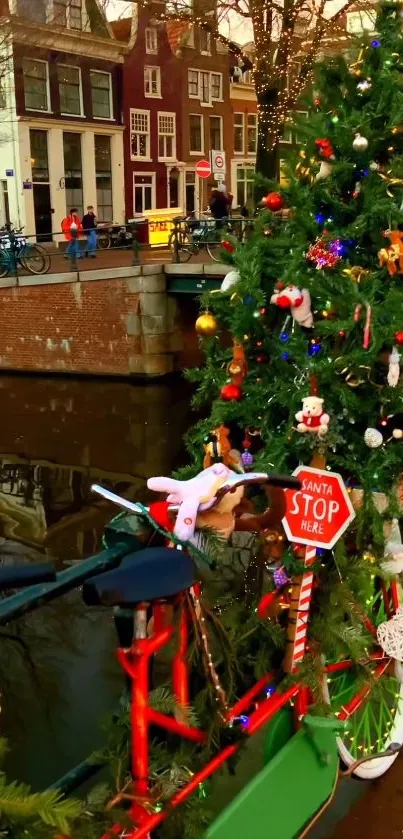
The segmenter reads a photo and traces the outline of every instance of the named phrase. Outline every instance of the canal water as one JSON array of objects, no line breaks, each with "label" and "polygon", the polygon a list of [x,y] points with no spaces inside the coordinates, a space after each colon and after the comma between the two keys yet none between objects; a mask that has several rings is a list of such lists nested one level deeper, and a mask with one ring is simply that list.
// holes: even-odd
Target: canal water
[{"label": "canal water", "polygon": [[[144,501],[148,497],[145,482],[150,475],[167,474],[185,458],[182,435],[192,421],[189,388],[179,377],[162,383],[140,384],[123,381],[83,380],[5,376],[0,379],[0,563],[53,559],[60,569],[101,549],[103,527],[117,509],[92,495],[91,484],[98,481],[131,499]],[[75,591],[19,620],[17,628],[18,641],[0,637],[0,733],[8,739],[10,748],[6,769],[9,775],[40,789],[50,784],[102,744],[101,719],[115,707],[123,684],[115,658],[115,638],[111,615],[106,611],[91,612],[82,604],[80,592]]]}]

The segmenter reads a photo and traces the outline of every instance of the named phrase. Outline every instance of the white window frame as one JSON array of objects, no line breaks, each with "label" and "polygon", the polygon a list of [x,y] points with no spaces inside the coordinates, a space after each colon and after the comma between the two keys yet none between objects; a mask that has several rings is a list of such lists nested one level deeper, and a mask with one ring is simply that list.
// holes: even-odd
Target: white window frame
[{"label": "white window frame", "polygon": [[281,144],[293,144],[293,127],[292,120],[289,118],[284,120],[283,130],[279,140]]},{"label": "white window frame", "polygon": [[[189,113],[189,156],[199,156],[200,154],[204,154],[204,119],[203,114],[193,113]],[[196,151],[192,151],[190,147],[190,117],[195,116],[199,118],[201,122],[201,149]]]},{"label": "white window frame", "polygon": [[185,41],[185,46],[191,48],[195,48],[195,29],[194,24],[192,24],[187,34],[186,43]]},{"label": "white window frame", "polygon": [[[233,116],[234,118],[233,125],[234,133],[233,137],[234,153],[236,155],[244,155],[245,151],[245,112],[234,112]],[[235,128],[242,128],[242,149],[239,151],[235,149]],[[241,117],[242,125],[240,124],[236,125],[235,118],[237,117]]]},{"label": "white window frame", "polygon": [[[150,110],[131,108],[129,116],[129,127],[130,149],[130,157],[131,161],[151,162],[150,150],[151,144],[150,116]],[[138,132],[133,132],[132,127],[132,116],[135,114],[147,115],[148,129],[146,147],[146,156],[137,156],[133,155],[132,150],[132,133],[140,133]],[[142,173],[136,173],[139,174],[144,174]]]},{"label": "white window frame", "polygon": [[[135,205],[135,195],[136,177],[151,177],[151,183],[152,205],[151,210],[156,210],[156,173],[149,171],[133,171],[133,213],[136,214]],[[141,186],[145,186],[144,184]]]},{"label": "white window frame", "polygon": [[[200,27],[200,54],[206,56],[211,56],[211,46],[212,42],[211,33],[206,29],[202,27]],[[201,47],[201,43],[202,33],[206,35],[207,41],[207,49],[203,50]]]},{"label": "white window frame", "polygon": [[24,69],[23,67],[24,90],[24,106],[26,111],[38,113],[51,113],[50,103],[50,94],[49,71],[49,62],[45,60],[35,58],[31,58],[28,56],[26,56],[27,60],[46,65],[46,83],[47,105],[46,109],[31,108],[26,106],[25,91],[25,78]]},{"label": "white window frame", "polygon": [[[145,98],[161,98],[161,68],[156,65],[144,65],[144,94]],[[147,93],[147,81],[151,90],[151,74],[156,72],[157,92],[155,93],[148,91]]]},{"label": "white window frame", "polygon": [[[210,97],[212,102],[223,102],[223,78],[222,73],[214,71],[210,72]],[[219,77],[219,97],[213,97],[212,92],[212,79],[213,75]]]},{"label": "white window frame", "polygon": [[[212,107],[212,102],[219,102],[223,101],[223,75],[221,72],[199,69],[200,68],[188,67],[188,95],[190,99],[198,100],[203,107]],[[212,97],[212,76],[214,75],[220,77],[220,97]],[[198,77],[197,88],[197,94],[189,92],[189,73],[197,73]],[[202,79],[202,74],[207,74],[209,78],[208,84],[209,96],[208,100],[203,100],[202,97],[203,86]]]},{"label": "white window frame", "polygon": [[[83,117],[84,115],[83,97],[82,80],[82,72],[81,67],[62,63],[57,65],[57,67],[64,67],[70,69],[78,70],[79,76],[79,98],[80,110],[79,114],[70,114],[64,111],[61,111],[61,115],[64,116]],[[59,95],[60,99],[60,82],[58,79]]]},{"label": "white window frame", "polygon": [[156,27],[149,26],[145,30],[145,44],[146,54],[151,55],[158,55],[158,31]]},{"label": "white window frame", "polygon": [[[297,110],[293,113],[295,113],[295,115],[303,116],[307,121],[309,117],[309,112],[304,110]],[[295,144],[300,145],[304,143],[306,141],[303,139],[298,139],[298,133],[296,129],[294,129],[295,131]]]},{"label": "white window frame", "polygon": [[280,186],[287,186],[289,183],[285,177],[283,173],[284,166],[287,162],[286,158],[281,158],[279,161],[279,182]]},{"label": "white window frame", "polygon": [[113,96],[112,79],[112,75],[110,72],[99,70],[96,68],[90,68],[90,77],[91,99],[91,107],[93,110],[92,99],[92,94],[91,73],[96,73],[108,76],[109,80],[109,109],[110,113],[109,117],[95,116],[92,112],[92,118],[97,120],[110,121],[114,121],[114,113],[113,111],[114,107]]},{"label": "white window frame", "polygon": [[[66,28],[74,32],[83,32],[87,30],[87,20],[85,8],[85,3],[81,0],[81,29],[77,29],[76,27],[71,27],[70,22],[70,13],[71,3],[67,0],[66,1]],[[61,28],[64,28],[63,24],[57,24],[57,21],[55,21],[54,0],[51,0],[48,6],[48,23],[54,23],[61,26]]]},{"label": "white window frame", "polygon": [[[246,141],[245,146],[246,154],[252,157],[257,154],[258,136],[258,114],[254,112],[251,112],[246,115],[246,125],[245,129],[246,133]],[[249,151],[248,147],[249,143],[249,128],[251,127],[248,123],[249,117],[253,116],[255,120],[256,144],[256,149],[253,151]]]},{"label": "white window frame", "polygon": [[[176,112],[158,111],[157,114],[158,138],[158,161],[176,161]],[[172,137],[172,156],[159,156],[159,144],[160,136],[168,137],[167,136]],[[173,117],[173,134],[168,135],[160,132],[160,117]]]},{"label": "white window frame", "polygon": [[211,145],[211,119],[218,119],[220,122],[220,142],[219,146],[211,150],[218,151],[223,151],[223,116],[216,114],[211,114],[209,117],[209,142]]}]

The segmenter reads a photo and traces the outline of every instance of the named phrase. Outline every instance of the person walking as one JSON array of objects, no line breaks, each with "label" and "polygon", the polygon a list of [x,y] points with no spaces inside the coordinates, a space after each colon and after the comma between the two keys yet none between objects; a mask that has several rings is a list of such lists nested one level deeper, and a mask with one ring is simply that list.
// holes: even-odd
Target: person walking
[{"label": "person walking", "polygon": [[97,234],[96,230],[97,224],[97,220],[95,215],[93,206],[89,204],[87,211],[82,220],[82,226],[87,238],[87,246],[86,255],[92,258],[96,258],[97,240]]},{"label": "person walking", "polygon": [[81,255],[81,251],[78,239],[79,234],[82,232],[82,224],[78,215],[77,208],[72,208],[68,216],[63,219],[61,226],[63,232],[68,243],[65,254],[65,258],[70,258],[74,263]]}]

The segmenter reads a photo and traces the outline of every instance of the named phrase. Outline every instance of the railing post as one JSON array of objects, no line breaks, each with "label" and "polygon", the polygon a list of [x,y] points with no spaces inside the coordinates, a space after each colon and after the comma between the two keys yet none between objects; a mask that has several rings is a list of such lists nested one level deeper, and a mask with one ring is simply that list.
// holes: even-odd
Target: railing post
[{"label": "railing post", "polygon": [[131,226],[132,238],[132,252],[133,250],[132,265],[136,266],[141,264],[139,253],[140,253],[140,244],[138,238],[138,234],[137,225],[135,221]]},{"label": "railing post", "polygon": [[180,263],[179,254],[179,236],[178,236],[180,228],[180,223],[175,219],[174,226],[173,235],[174,239],[173,258],[173,263]]}]

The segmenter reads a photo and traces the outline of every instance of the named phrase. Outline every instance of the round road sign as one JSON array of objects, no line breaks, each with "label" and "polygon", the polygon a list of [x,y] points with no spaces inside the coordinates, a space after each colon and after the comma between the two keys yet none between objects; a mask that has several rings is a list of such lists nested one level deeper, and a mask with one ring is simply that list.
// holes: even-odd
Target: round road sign
[{"label": "round road sign", "polygon": [[208,160],[202,160],[196,163],[196,174],[201,178],[206,178],[210,177],[211,173],[211,166]]}]

